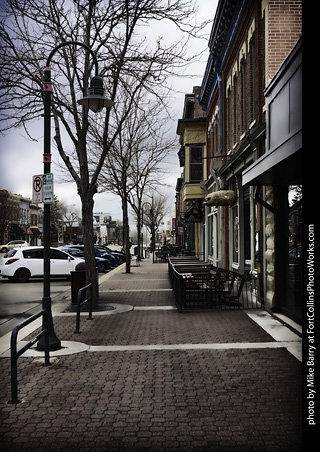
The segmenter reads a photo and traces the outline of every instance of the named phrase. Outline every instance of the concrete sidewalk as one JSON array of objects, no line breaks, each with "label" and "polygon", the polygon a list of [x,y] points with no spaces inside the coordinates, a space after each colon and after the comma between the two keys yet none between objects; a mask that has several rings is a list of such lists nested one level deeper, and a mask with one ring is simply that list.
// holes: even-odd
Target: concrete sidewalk
[{"label": "concrete sidewalk", "polygon": [[[109,274],[100,284],[100,312],[93,312],[93,320],[88,320],[85,312],[81,317],[81,334],[75,334],[75,314],[63,312],[54,316],[55,331],[64,348],[50,354],[52,366],[44,367],[41,353],[31,349],[18,359],[18,393],[22,403],[15,405],[6,404],[10,397],[10,362],[7,351],[2,346],[0,395],[1,411],[0,442],[2,451],[180,451],[244,451],[301,451],[301,338],[263,311],[197,311],[180,314],[176,311],[166,264],[154,264],[148,258],[138,267],[132,266],[132,274],[122,274],[123,268]],[[20,339],[29,339],[35,334],[28,331],[29,336]]]}]

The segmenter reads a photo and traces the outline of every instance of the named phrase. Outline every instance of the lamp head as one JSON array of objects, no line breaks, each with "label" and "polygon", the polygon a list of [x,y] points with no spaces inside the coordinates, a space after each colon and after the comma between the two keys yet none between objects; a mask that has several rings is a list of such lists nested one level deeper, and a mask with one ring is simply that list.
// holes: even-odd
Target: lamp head
[{"label": "lamp head", "polygon": [[77,101],[78,104],[85,106],[91,109],[94,113],[101,111],[103,107],[108,108],[114,106],[114,101],[107,99],[104,94],[105,90],[103,86],[103,81],[102,77],[96,75],[91,79],[88,96],[84,97],[84,98]]}]

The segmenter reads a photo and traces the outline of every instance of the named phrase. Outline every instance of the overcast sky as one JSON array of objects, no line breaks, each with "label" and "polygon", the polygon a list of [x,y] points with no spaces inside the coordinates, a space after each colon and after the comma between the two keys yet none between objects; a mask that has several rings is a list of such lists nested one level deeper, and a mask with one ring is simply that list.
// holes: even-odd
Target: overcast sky
[{"label": "overcast sky", "polygon": [[[31,124],[38,142],[28,140],[24,134],[24,130],[14,129],[4,137],[0,136],[0,189],[6,189],[14,193],[18,193],[28,198],[32,198],[32,175],[43,174],[43,164],[42,160],[43,148],[43,117]],[[174,97],[171,113],[174,120],[172,124],[172,133],[176,134],[177,122],[182,115],[185,94],[192,92],[193,86],[201,85],[208,55],[207,49],[201,63],[197,62],[193,67],[188,68],[188,72],[198,76],[193,79],[188,78],[178,79],[174,82],[174,88],[177,93]],[[53,163],[50,168],[55,177],[54,192],[59,200],[70,206],[70,210],[77,209],[81,212],[81,205],[75,183],[61,183],[57,175],[57,169]],[[121,201],[114,195],[106,193],[95,194],[94,212],[111,213],[113,220],[122,219]],[[166,182],[172,187],[164,193],[171,202],[172,206],[166,220],[174,213],[175,186],[177,178],[181,172],[177,155],[172,155],[168,167]],[[218,0],[196,0],[199,8],[197,23],[214,18]],[[192,40],[192,48],[190,48],[190,54],[206,49],[212,25],[207,26],[207,40]],[[52,144],[52,156],[53,162],[57,162],[59,157]]]}]

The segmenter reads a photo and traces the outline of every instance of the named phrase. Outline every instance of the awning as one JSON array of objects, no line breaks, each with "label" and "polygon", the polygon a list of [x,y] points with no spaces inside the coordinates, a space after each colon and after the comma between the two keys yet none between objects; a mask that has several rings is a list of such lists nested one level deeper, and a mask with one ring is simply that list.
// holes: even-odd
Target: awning
[{"label": "awning", "polygon": [[21,229],[23,234],[25,234],[32,235],[33,233],[30,228],[22,226],[20,226],[20,230]]},{"label": "awning", "polygon": [[23,232],[19,225],[20,224],[14,223],[12,223],[11,226],[12,231],[19,233],[17,234],[22,234]]},{"label": "awning", "polygon": [[[298,180],[301,178],[302,158],[302,148],[296,151],[297,144],[296,144],[293,152],[290,146],[283,146],[275,151],[266,153],[258,159],[243,172],[242,179],[243,185],[255,185],[259,184],[264,185],[283,184]],[[296,137],[300,142],[298,146],[301,145],[301,135],[300,137]]]},{"label": "awning", "polygon": [[41,231],[37,228],[30,228],[33,234],[36,235],[41,235]]}]

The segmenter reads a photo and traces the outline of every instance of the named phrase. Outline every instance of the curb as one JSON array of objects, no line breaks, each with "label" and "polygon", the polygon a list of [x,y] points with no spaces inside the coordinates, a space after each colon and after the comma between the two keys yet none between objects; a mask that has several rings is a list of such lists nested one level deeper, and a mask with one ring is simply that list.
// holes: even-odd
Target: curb
[{"label": "curb", "polygon": [[[60,314],[70,305],[71,297],[71,286],[69,289],[58,295],[51,300],[55,301],[52,305],[52,318]],[[23,340],[26,337],[31,334],[42,325],[42,320],[43,319],[39,318],[24,328],[19,334],[19,341]],[[10,348],[10,343],[12,331],[11,331],[0,337],[0,358],[4,356]],[[105,281],[109,279],[115,274],[125,268],[125,263],[123,263],[100,278],[99,279],[99,285]],[[106,314],[106,312],[115,313],[120,312],[116,309],[115,311],[107,311],[103,313]]]}]

